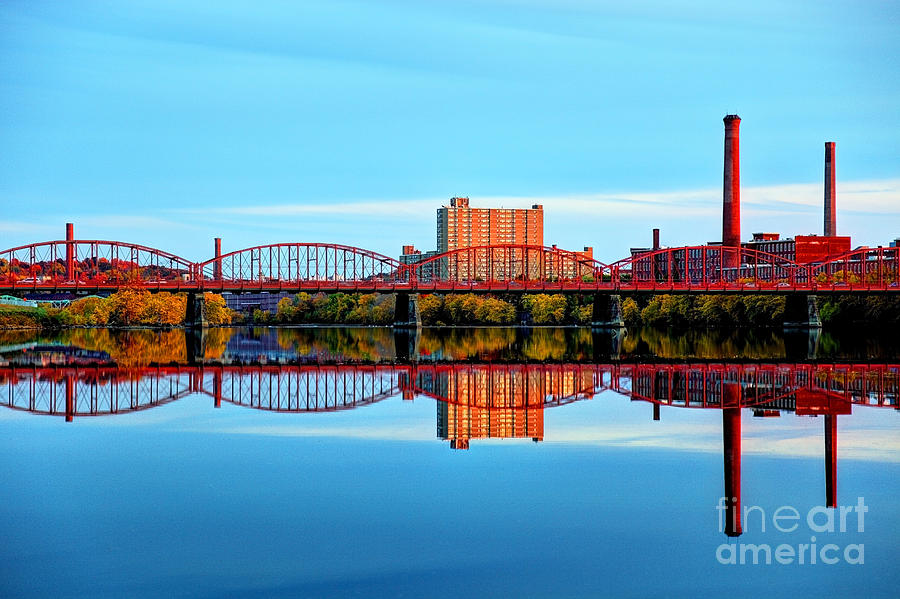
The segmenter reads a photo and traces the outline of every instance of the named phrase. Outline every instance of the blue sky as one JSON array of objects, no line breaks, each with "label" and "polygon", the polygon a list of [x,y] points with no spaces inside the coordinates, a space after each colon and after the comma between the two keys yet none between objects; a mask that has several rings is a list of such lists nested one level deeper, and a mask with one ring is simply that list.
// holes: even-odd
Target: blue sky
[{"label": "blue sky", "polygon": [[0,247],[63,237],[63,222],[75,221],[77,237],[132,240],[201,260],[211,254],[212,236],[222,236],[225,251],[277,241],[335,241],[396,255],[404,242],[434,248],[434,210],[453,195],[469,195],[473,205],[523,207],[539,201],[545,208],[545,242],[571,248],[592,245],[597,258],[608,263],[625,256],[629,246],[647,244],[652,226],[661,227],[664,244],[681,246],[720,238],[723,117],[728,112],[742,116],[743,237],[761,229],[793,234],[821,233],[824,141],[837,141],[838,230],[859,245],[883,245],[900,234],[900,7],[886,2],[756,2],[724,9],[720,3],[532,1],[208,2],[141,0],[126,2],[11,1],[0,4]]}]

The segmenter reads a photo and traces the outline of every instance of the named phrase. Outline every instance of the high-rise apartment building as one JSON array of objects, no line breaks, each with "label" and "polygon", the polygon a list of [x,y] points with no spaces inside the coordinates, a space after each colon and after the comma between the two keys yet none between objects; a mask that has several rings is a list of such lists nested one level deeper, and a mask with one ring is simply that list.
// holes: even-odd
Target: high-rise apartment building
[{"label": "high-rise apartment building", "polygon": [[450,206],[443,206],[437,210],[437,252],[445,252],[462,248],[489,245],[508,244],[543,245],[543,212],[542,205],[536,204],[529,209],[473,208],[469,207],[469,197],[455,197],[450,199]]}]

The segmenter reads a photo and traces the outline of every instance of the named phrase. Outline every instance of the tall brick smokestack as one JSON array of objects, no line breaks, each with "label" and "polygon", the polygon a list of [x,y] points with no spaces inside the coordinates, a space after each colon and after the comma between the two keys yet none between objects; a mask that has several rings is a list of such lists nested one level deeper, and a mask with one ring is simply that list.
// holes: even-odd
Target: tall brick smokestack
[{"label": "tall brick smokestack", "polygon": [[656,250],[660,249],[660,229],[655,227],[652,231],[653,235],[653,245],[652,250]]},{"label": "tall brick smokestack", "polygon": [[833,237],[837,235],[836,226],[836,198],[835,175],[835,142],[825,142],[825,172],[824,195],[824,235],[827,237]]},{"label": "tall brick smokestack", "polygon": [[725,126],[724,156],[723,201],[723,229],[722,242],[724,246],[740,248],[740,173],[739,150],[739,129],[741,118],[736,115],[728,115],[723,119]]}]

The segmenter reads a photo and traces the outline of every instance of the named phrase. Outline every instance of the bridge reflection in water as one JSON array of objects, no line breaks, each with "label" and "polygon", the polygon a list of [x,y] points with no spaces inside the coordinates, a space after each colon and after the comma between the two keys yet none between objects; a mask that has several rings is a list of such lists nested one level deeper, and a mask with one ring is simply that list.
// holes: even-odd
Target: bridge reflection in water
[{"label": "bridge reflection in water", "polygon": [[0,400],[5,407],[37,414],[64,416],[69,423],[77,417],[125,414],[157,407],[193,394],[207,394],[218,408],[224,402],[264,411],[296,413],[337,411],[366,406],[399,395],[406,401],[422,395],[437,400],[437,435],[456,449],[466,449],[473,438],[530,438],[537,442],[544,438],[544,409],[591,399],[606,390],[652,404],[652,420],[660,420],[661,407],[720,410],[722,414],[724,461],[724,494],[728,506],[725,533],[731,536],[741,535],[741,411],[750,409],[757,418],[788,414],[824,416],[826,504],[836,506],[837,417],[851,413],[854,406],[900,408],[900,364],[740,363],[695,363],[677,364],[619,363],[597,364],[573,363],[448,363],[224,365],[183,365],[124,368],[111,363],[11,366],[0,367],[0,384],[5,388]]}]

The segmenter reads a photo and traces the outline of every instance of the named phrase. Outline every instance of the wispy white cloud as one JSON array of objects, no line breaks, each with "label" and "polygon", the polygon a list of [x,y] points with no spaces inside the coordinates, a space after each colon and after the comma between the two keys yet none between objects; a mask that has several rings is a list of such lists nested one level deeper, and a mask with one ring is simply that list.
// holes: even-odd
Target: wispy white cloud
[{"label": "wispy white cloud", "polygon": [[[672,421],[663,427],[650,427],[644,422],[629,421],[628,417],[609,419],[596,412],[590,422],[556,419],[557,410],[552,410],[546,417],[548,426],[545,443],[634,449],[641,448],[683,452],[722,453],[722,424],[701,419]],[[243,423],[207,421],[199,422],[195,420],[185,429],[193,432],[271,437],[319,437],[389,441],[435,442],[433,430],[422,426],[422,422],[412,416],[381,421],[377,419],[363,427],[305,419],[290,423]],[[742,451],[747,455],[789,458],[818,458],[822,456],[824,440],[820,428],[812,426],[810,420],[787,415],[777,421],[744,418]],[[845,427],[840,436],[840,458],[873,462],[900,463],[900,439],[893,428],[879,425],[878,413],[862,408],[855,427]],[[605,409],[605,403],[582,407]],[[498,440],[478,439],[479,445]],[[523,439],[506,439],[513,444]],[[610,401],[615,402],[617,396],[610,394]]]},{"label": "wispy white cloud", "polygon": [[107,215],[76,217],[76,222],[81,225],[103,228],[124,228],[149,229],[155,227],[170,227],[183,228],[190,227],[190,224],[180,220],[130,214],[111,214]]},{"label": "wispy white cloud", "polygon": [[[680,423],[676,428],[654,430],[643,426],[589,427],[572,427],[554,430],[553,436],[548,442],[576,443],[612,447],[651,448],[693,452],[718,453],[722,452],[721,426]],[[744,432],[742,450],[744,454],[772,457],[821,457],[823,450],[823,436],[804,430],[792,430],[782,426],[774,437],[772,431]],[[843,431],[840,438],[841,458],[879,462],[900,463],[900,441],[893,430],[868,430]]]},{"label": "wispy white cloud", "polygon": [[[609,447],[660,449],[687,452],[722,453],[721,427],[707,424],[680,424],[675,428],[652,430],[645,426],[616,424],[614,425],[594,424],[590,426],[557,426],[544,442]],[[384,424],[364,427],[289,425],[256,425],[195,428],[192,432],[213,432],[223,434],[281,437],[320,437],[396,441],[435,441],[434,436],[424,431],[421,426],[397,424]],[[823,436],[801,431],[780,431],[778,438],[768,434],[745,434],[742,446],[744,454],[772,457],[803,458],[821,457],[823,449]],[[900,463],[900,442],[893,431],[854,430],[841,433],[841,459],[848,459],[881,462]],[[488,439],[478,439],[486,443]]]},{"label": "wispy white cloud", "polygon": [[56,228],[49,225],[36,222],[17,221],[5,220],[0,220],[0,232],[5,233],[18,234],[35,233],[48,233]]},{"label": "wispy white cloud", "polygon": [[[654,192],[597,193],[532,196],[482,196],[475,199],[479,207],[526,207],[541,203],[547,211],[578,216],[636,216],[636,210],[652,209],[657,216],[716,216],[721,214],[721,188]],[[278,216],[397,216],[418,217],[430,213],[435,207],[446,203],[446,198],[426,198],[422,199],[314,203],[260,204],[202,209],[217,214],[267,217]],[[821,183],[744,187],[742,191],[742,203],[745,214],[806,214],[820,209],[823,201]],[[900,215],[900,179],[842,182],[838,189],[839,211],[847,213]]]},{"label": "wispy white cloud", "polygon": [[417,216],[421,215],[423,210],[429,211],[447,200],[439,199],[413,199],[408,200],[339,202],[300,204],[296,203],[286,204],[256,205],[228,207],[213,209],[213,212],[221,214],[270,217],[275,216],[304,216],[308,215],[361,216],[371,216],[398,215]]},{"label": "wispy white cloud", "polygon": [[[694,215],[717,216],[721,214],[721,188],[672,191],[653,193],[592,194],[524,197],[506,196],[479,198],[479,204],[519,206],[541,203],[555,212],[577,215],[593,215],[598,214],[622,216],[635,215],[635,210],[641,208],[653,209],[655,215],[676,216],[690,216]],[[742,214],[804,214],[821,210],[823,203],[823,184],[806,183],[745,187],[741,189]],[[838,206],[840,212],[895,215],[900,215],[900,179],[845,182],[838,186]]]}]

